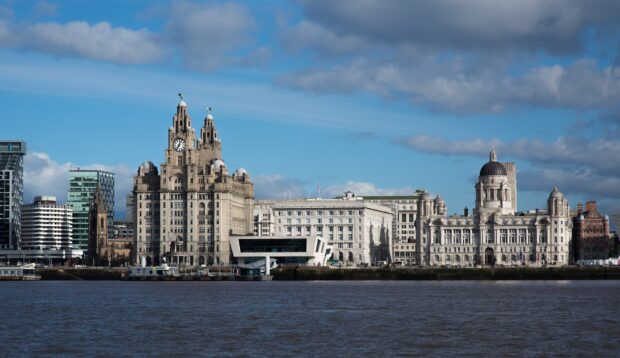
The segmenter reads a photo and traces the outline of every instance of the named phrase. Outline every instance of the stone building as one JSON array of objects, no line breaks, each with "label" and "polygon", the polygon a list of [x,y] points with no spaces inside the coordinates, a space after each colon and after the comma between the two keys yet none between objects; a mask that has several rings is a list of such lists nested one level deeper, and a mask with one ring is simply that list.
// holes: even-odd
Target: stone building
[{"label": "stone building", "polygon": [[610,232],[610,222],[609,217],[600,213],[597,209],[596,201],[587,201],[585,207],[585,211],[582,203],[578,203],[576,216],[573,219],[573,236],[574,258],[575,262],[582,260],[592,260],[607,259],[615,253],[615,245],[614,240]]},{"label": "stone building", "polygon": [[168,132],[164,163],[158,168],[151,162],[144,162],[134,179],[134,216],[135,224],[134,243],[136,259],[144,258],[148,264],[168,263],[192,265],[205,264],[228,264],[233,262],[229,239],[231,235],[250,235],[253,230],[252,210],[254,190],[249,174],[243,168],[239,168],[231,175],[222,158],[222,145],[210,109],[198,138],[192,126],[192,119],[187,110],[187,106],[182,96]]},{"label": "stone building", "polygon": [[418,189],[414,195],[363,196],[364,200],[371,203],[375,203],[392,208],[393,212],[392,255],[393,262],[409,266],[416,265],[416,256],[417,251],[416,238],[415,223],[417,219],[417,201],[422,192]]},{"label": "stone building", "polygon": [[492,265],[521,266],[564,265],[570,263],[570,253],[572,230],[568,201],[558,189],[554,188],[548,198],[546,210],[540,209],[523,212],[516,212],[516,169],[513,164],[508,166],[513,172],[507,170],[505,165],[497,161],[497,154],[492,150],[489,161],[481,168],[476,187],[476,204],[472,214],[448,216],[445,201],[439,196],[434,197],[425,192],[418,198],[417,207],[416,236],[418,261],[421,266],[457,266]]},{"label": "stone building", "polygon": [[335,199],[309,199],[274,201],[258,201],[255,206],[255,232],[260,232],[260,236],[317,236],[326,239],[328,244],[333,245],[333,259],[343,264],[356,265],[363,265],[376,264],[382,261],[391,262],[392,231],[393,213],[391,208],[367,201],[349,192],[343,197]]}]

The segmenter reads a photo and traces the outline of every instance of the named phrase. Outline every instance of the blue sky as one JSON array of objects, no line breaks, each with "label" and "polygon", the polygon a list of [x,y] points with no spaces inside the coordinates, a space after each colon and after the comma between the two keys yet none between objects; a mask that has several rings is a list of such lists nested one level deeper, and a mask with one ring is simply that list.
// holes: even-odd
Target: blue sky
[{"label": "blue sky", "polygon": [[354,189],[359,195],[408,194],[421,187],[445,197],[450,213],[473,206],[475,178],[493,146],[502,160],[518,163],[519,210],[543,207],[554,184],[567,194],[573,208],[578,201],[597,200],[608,214],[620,212],[620,141],[619,3],[612,1],[523,1],[515,2],[442,0],[421,2],[373,0],[355,2],[309,1],[74,1],[5,1],[0,3],[0,118],[3,137],[23,139],[30,145],[26,165],[26,201],[39,194],[53,194],[65,200],[67,169],[78,166],[108,169],[117,172],[117,211],[123,212],[124,194],[131,190],[132,176],[144,160],[161,163],[178,92],[184,92],[196,128],[211,106],[224,143],[224,160],[231,169],[246,167],[255,183],[257,198],[314,197],[320,184],[323,197]]}]

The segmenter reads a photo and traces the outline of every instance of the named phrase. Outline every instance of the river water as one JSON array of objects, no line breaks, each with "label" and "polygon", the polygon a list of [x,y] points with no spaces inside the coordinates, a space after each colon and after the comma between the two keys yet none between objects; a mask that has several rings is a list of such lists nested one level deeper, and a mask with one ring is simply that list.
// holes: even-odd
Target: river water
[{"label": "river water", "polygon": [[502,282],[467,281],[447,282],[396,281],[389,282],[100,282],[41,281],[37,282],[0,282],[0,357],[30,356],[298,356],[478,356],[618,356],[620,351],[620,281]]}]

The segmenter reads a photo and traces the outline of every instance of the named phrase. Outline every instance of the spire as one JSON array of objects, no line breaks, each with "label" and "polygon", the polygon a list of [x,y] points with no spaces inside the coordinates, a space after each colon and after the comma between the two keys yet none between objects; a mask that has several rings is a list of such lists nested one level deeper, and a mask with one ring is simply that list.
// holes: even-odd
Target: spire
[{"label": "spire", "polygon": [[495,150],[496,149],[492,149],[492,151],[490,153],[490,161],[492,162],[496,162],[497,160],[497,154]]}]

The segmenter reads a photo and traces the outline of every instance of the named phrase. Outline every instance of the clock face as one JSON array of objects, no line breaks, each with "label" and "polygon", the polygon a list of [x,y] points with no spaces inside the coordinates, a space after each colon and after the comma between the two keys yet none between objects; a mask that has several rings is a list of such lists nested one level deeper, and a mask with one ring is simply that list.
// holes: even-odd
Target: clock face
[{"label": "clock face", "polygon": [[186,146],[184,139],[178,138],[174,141],[173,146],[174,150],[179,152],[185,150]]}]

